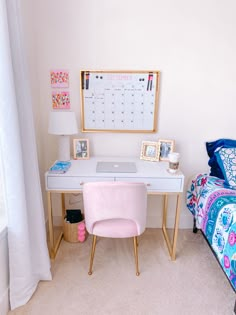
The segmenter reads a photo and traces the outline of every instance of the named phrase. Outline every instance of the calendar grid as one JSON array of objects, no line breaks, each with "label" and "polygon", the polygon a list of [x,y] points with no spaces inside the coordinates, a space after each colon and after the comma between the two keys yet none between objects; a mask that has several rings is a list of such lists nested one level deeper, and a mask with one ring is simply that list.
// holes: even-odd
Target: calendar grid
[{"label": "calendar grid", "polygon": [[110,132],[156,132],[159,83],[159,71],[90,71],[81,71],[81,123],[83,132],[91,132],[95,131]]}]

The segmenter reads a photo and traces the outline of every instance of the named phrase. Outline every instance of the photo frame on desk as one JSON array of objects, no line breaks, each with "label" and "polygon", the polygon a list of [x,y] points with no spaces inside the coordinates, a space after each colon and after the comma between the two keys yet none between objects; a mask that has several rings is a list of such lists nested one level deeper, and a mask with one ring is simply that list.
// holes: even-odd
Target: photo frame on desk
[{"label": "photo frame on desk", "polygon": [[82,132],[119,132],[142,133],[152,133],[157,131],[157,123],[158,103],[160,72],[152,70],[144,71],[122,71],[118,70],[110,71],[104,71],[82,70],[80,76],[81,112],[81,126]]},{"label": "photo frame on desk", "polygon": [[166,161],[170,160],[168,158],[169,153],[173,152],[174,150],[174,140],[159,140],[158,143],[159,143],[160,151],[160,161]]},{"label": "photo frame on desk", "polygon": [[89,140],[87,139],[74,139],[73,142],[73,155],[74,159],[79,160],[85,159],[89,159]]},{"label": "photo frame on desk", "polygon": [[140,159],[150,161],[157,161],[159,160],[160,150],[159,144],[158,142],[148,141],[143,141],[142,143],[141,150]]}]

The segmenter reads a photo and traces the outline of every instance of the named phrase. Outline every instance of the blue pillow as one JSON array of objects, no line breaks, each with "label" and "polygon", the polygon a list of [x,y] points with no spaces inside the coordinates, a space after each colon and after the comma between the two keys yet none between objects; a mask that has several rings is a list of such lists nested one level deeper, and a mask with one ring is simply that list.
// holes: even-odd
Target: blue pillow
[{"label": "blue pillow", "polygon": [[219,178],[224,179],[224,175],[217,161],[217,159],[214,153],[219,147],[236,147],[236,140],[226,139],[218,139],[218,140],[210,142],[206,142],[206,148],[209,158],[208,164],[210,167],[210,174],[211,176],[215,176]]},{"label": "blue pillow", "polygon": [[236,189],[236,148],[221,148],[215,152],[216,157],[223,174],[227,185],[235,189]]}]

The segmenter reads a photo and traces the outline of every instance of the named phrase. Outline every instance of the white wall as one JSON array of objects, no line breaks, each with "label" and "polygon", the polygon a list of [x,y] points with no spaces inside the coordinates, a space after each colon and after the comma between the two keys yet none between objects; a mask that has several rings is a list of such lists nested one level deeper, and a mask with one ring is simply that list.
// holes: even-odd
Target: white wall
[{"label": "white wall", "polygon": [[[235,81],[236,65],[235,61],[236,49],[236,39],[235,35],[236,23],[235,15],[236,5],[235,0],[200,0],[196,1],[182,0],[145,0],[83,0],[46,0],[36,1],[22,0],[25,10],[26,35],[28,39],[28,51],[32,80],[39,147],[40,167],[42,174],[56,158],[56,138],[47,134],[48,115],[51,108],[51,90],[48,72],[52,69],[62,68],[70,70],[70,87],[71,107],[76,113],[79,122],[80,115],[79,74],[82,69],[161,70],[161,77],[157,134],[131,134],[89,133],[81,135],[91,140],[91,155],[123,155],[139,156],[142,140],[172,139],[176,140],[176,151],[181,152],[181,168],[186,176],[186,183],[191,175],[208,169],[205,142],[222,137],[234,138],[236,133],[235,114],[234,116],[236,95]],[[191,226],[192,219],[182,200],[183,207],[180,223],[181,227]],[[149,201],[149,219],[159,214],[155,206],[156,199],[152,196]],[[157,217],[156,221],[159,226],[160,221]]]}]

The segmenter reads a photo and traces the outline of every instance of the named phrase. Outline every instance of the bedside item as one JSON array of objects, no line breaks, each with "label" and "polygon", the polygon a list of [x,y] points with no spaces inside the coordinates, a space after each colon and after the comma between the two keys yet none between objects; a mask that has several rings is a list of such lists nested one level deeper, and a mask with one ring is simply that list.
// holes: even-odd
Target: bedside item
[{"label": "bedside item", "polygon": [[78,130],[75,113],[71,111],[51,111],[49,117],[49,123],[48,132],[49,134],[58,135],[59,137],[59,149],[58,160],[63,161],[69,161],[70,159],[70,135],[77,134]]},{"label": "bedside item", "polygon": [[172,152],[168,154],[169,164],[169,172],[171,173],[175,173],[177,172],[179,168],[179,164],[180,154],[176,152]]}]

